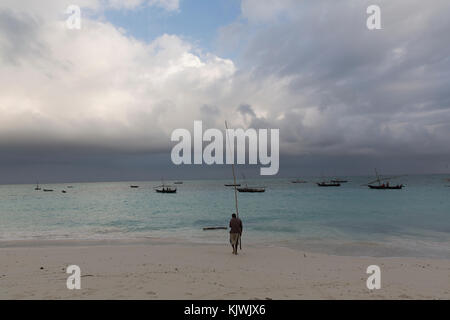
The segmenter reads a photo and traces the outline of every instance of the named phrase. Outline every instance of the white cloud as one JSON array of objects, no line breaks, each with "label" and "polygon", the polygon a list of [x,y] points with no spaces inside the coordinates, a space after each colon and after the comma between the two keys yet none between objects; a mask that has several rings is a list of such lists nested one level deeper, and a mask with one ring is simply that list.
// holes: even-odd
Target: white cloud
[{"label": "white cloud", "polygon": [[[85,19],[81,31],[67,30],[62,19],[49,19],[47,11],[36,5],[29,8],[16,5],[16,12],[4,11],[0,23],[0,114],[0,144],[59,143],[137,150],[159,150],[170,146],[170,134],[173,128],[189,128],[195,119],[204,119],[209,126],[223,127],[223,120],[227,118],[232,125],[281,128],[282,150],[294,153],[331,154],[449,153],[450,120],[448,86],[450,77],[448,59],[450,48],[445,40],[450,28],[445,16],[447,2],[437,0],[433,6],[416,1],[417,8],[408,6],[404,8],[389,1],[383,1],[383,32],[370,34],[366,29],[364,4],[341,5],[333,1],[308,2],[296,1],[267,2],[244,0],[242,6],[243,14],[249,21],[240,21],[223,30],[223,38],[242,54],[238,64],[201,50],[176,35],[162,35],[149,44],[133,39],[109,23]],[[85,0],[85,6],[96,9],[99,1]],[[59,1],[50,2],[46,9],[51,11],[59,6]],[[145,2],[131,1],[126,5],[131,9]],[[166,2],[168,10],[179,5]],[[270,23],[281,15],[285,18]]]},{"label": "white cloud", "polygon": [[22,28],[24,34],[19,36],[27,43],[36,43],[36,52],[32,52],[26,47],[21,51],[13,46],[14,57],[4,55],[18,35],[5,35],[6,28],[0,31],[0,55],[2,71],[0,78],[0,140],[2,144],[42,142],[55,143],[82,144],[126,148],[150,149],[167,147],[169,134],[174,127],[186,126],[187,120],[199,117],[201,107],[205,104],[214,104],[216,97],[221,96],[230,84],[235,71],[234,65],[230,60],[222,59],[211,54],[198,53],[196,48],[174,35],[164,35],[147,44],[128,37],[111,24],[84,19],[82,31],[67,30],[63,22],[47,21],[40,25],[28,20],[27,16],[2,13],[11,21]]}]

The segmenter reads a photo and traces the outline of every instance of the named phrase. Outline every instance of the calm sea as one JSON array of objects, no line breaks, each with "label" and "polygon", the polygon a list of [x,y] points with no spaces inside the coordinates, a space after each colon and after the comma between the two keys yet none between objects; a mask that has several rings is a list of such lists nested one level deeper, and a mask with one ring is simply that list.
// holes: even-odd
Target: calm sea
[{"label": "calm sea", "polygon": [[[249,180],[249,185],[262,185],[267,187],[267,192],[259,194],[238,194],[240,214],[244,224],[243,244],[268,244],[289,246],[311,251],[335,254],[372,256],[412,256],[450,258],[450,182],[446,181],[447,176],[437,175],[407,176],[397,180],[407,185],[405,189],[388,191],[372,190],[360,185],[368,182],[373,177],[348,177],[349,182],[338,188],[320,188],[314,183],[320,178],[309,178],[308,184],[291,184],[289,179]],[[29,239],[121,239],[164,238],[206,243],[227,243],[227,231],[201,231],[205,226],[226,226],[234,207],[234,190],[223,185],[232,181],[195,180],[178,185],[178,194],[157,194],[153,188],[158,182],[75,183],[68,189],[66,184],[48,184],[41,187],[56,190],[52,192],[34,191],[34,185],[0,185],[0,240]],[[139,189],[130,189],[131,184],[140,185]]]}]

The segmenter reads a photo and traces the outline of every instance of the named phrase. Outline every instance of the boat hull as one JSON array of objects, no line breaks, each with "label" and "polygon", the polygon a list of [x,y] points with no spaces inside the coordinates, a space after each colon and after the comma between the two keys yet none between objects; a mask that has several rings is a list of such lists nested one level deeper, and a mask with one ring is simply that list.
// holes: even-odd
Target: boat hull
[{"label": "boat hull", "polygon": [[261,193],[265,192],[265,189],[255,188],[237,188],[238,191],[242,193]]},{"label": "boat hull", "polygon": [[163,193],[172,194],[177,192],[177,190],[163,190],[165,189],[161,190],[157,189],[156,192],[159,193]]},{"label": "boat hull", "polygon": [[370,190],[371,189],[380,190],[399,190],[403,188],[403,185],[391,186],[379,186],[369,185]]},{"label": "boat hull", "polygon": [[318,183],[316,184],[320,187],[339,187],[342,186],[338,183]]}]

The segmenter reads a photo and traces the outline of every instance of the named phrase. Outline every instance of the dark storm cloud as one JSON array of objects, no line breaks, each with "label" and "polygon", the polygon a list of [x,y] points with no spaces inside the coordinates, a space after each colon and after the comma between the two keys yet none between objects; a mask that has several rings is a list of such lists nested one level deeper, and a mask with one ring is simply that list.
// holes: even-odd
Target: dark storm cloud
[{"label": "dark storm cloud", "polygon": [[[223,30],[219,36],[220,46],[233,52],[234,61],[196,55],[190,44],[173,35],[165,35],[151,44],[138,43],[106,22],[85,21],[83,32],[69,33],[50,22],[47,26],[39,17],[18,11],[0,10],[0,62],[6,66],[0,90],[0,110],[4,115],[0,147],[0,182],[34,182],[36,178],[54,180],[138,180],[164,177],[209,177],[230,175],[227,167],[173,167],[170,161],[170,132],[176,128],[192,128],[193,120],[203,120],[205,127],[223,128],[225,118],[233,127],[262,128],[279,128],[281,141],[280,176],[320,174],[324,168],[336,168],[327,173],[370,174],[375,166],[384,172],[440,172],[448,170],[450,155],[450,47],[448,42],[450,2],[441,0],[431,2],[377,0],[382,10],[382,30],[369,31],[366,27],[366,9],[373,1],[357,0],[336,1],[332,0],[301,1],[289,0],[242,0],[243,16]],[[43,57],[46,62],[37,70],[35,62]]]},{"label": "dark storm cloud", "polygon": [[[276,75],[280,78],[290,78],[290,91],[304,97],[307,101],[297,104],[293,103],[285,110],[284,119],[270,122],[284,129],[281,135],[287,141],[303,141],[302,146],[310,152],[339,154],[339,150],[346,153],[367,153],[450,154],[450,58],[450,46],[447,40],[450,29],[450,21],[447,16],[450,11],[450,3],[446,1],[421,2],[417,1],[378,1],[382,11],[382,30],[369,31],[366,27],[366,8],[372,3],[368,1],[279,1],[286,6],[285,11],[275,17],[269,23],[257,25],[257,34],[247,47],[243,57],[247,64],[252,66],[255,79]],[[305,106],[314,107],[321,125],[305,126],[305,114],[295,110],[304,110]],[[258,12],[253,16],[249,5],[247,15],[256,20]],[[267,19],[267,15],[262,15],[262,19]]]}]

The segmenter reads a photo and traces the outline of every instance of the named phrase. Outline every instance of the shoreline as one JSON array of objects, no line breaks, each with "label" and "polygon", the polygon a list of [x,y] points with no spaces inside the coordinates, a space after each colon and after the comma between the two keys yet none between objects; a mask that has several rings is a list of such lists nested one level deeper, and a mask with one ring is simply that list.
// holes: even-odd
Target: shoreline
[{"label": "shoreline", "polygon": [[[262,241],[256,238],[244,239],[245,247],[274,247],[287,248],[301,252],[308,252],[314,254],[348,257],[377,258],[408,258],[442,260],[450,260],[449,254],[450,250],[442,254],[436,254],[432,255],[428,252],[426,254],[419,250],[414,251],[404,247],[397,247],[388,242],[345,240],[329,239],[325,241],[316,239],[290,239],[270,241],[271,240]],[[44,239],[40,238],[36,239],[28,238],[22,239],[0,240],[0,248],[52,247],[97,246],[108,246],[113,245],[118,246],[141,245],[171,245],[194,246],[228,246],[228,231],[218,237],[221,241],[210,241],[210,238],[201,239],[201,238],[194,239],[179,237],[156,236],[112,238],[66,238]]]},{"label": "shoreline", "polygon": [[[450,299],[450,260],[445,259],[409,258],[350,257],[313,253],[279,246],[247,245],[235,257],[231,253],[231,245],[182,244],[159,239],[146,239],[145,243],[133,241],[96,242],[84,241],[47,241],[37,243],[17,242],[6,244],[0,240],[0,299],[192,299],[196,300],[219,299],[422,299]],[[66,268],[73,263],[81,267],[81,290],[67,290],[66,285],[67,276]],[[381,280],[382,286],[380,290],[368,290],[366,286],[367,277],[366,270],[369,265],[378,265],[381,269]]]}]

